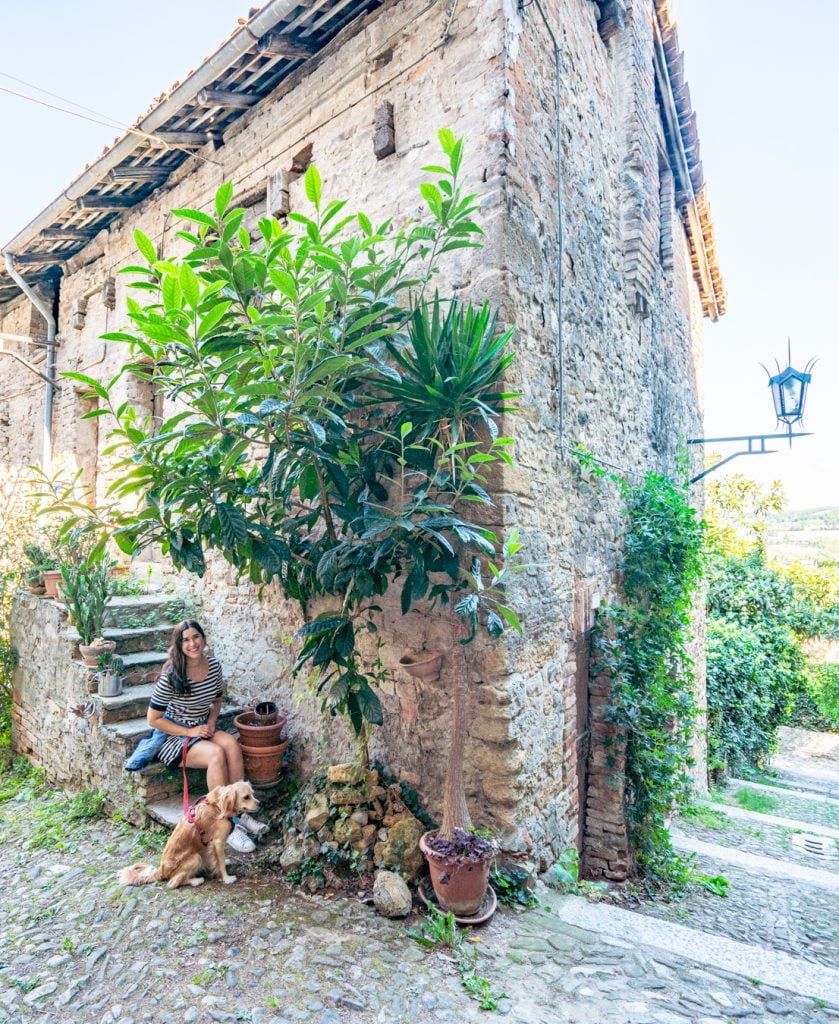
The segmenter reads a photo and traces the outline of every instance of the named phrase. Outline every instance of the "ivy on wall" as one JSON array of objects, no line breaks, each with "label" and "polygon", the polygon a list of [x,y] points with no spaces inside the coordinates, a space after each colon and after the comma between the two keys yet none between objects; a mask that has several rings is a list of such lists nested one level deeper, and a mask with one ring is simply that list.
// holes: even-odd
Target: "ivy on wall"
[{"label": "ivy on wall", "polygon": [[608,716],[625,748],[625,798],[626,816],[639,870],[647,875],[668,879],[681,864],[673,851],[664,821],[676,802],[688,795],[691,735],[697,712],[693,694],[694,674],[689,654],[691,606],[701,577],[704,524],[689,503],[687,485],[650,472],[640,485],[632,487],[612,476],[624,492],[629,525],[621,568],[624,581],[624,599],[599,611],[593,637],[595,671],[610,678],[612,687]]}]

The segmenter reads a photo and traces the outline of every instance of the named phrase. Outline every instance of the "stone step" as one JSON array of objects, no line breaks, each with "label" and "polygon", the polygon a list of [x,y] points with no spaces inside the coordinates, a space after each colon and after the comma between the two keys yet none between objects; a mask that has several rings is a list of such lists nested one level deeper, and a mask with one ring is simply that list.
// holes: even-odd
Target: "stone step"
[{"label": "stone step", "polygon": [[107,724],[128,720],[134,720],[145,715],[154,686],[152,682],[127,687],[120,695],[111,697],[98,696],[94,698],[99,714],[100,723]]},{"label": "stone step", "polygon": [[839,840],[839,829],[832,828],[795,819],[751,811],[724,803],[712,802],[703,802],[703,806],[734,819],[815,834]]},{"label": "stone step", "polygon": [[731,777],[726,783],[726,792],[732,792],[736,789],[746,788],[779,796],[791,796],[799,799],[830,804],[839,807],[839,799],[832,797],[820,792],[814,792],[801,789],[776,786]]},{"label": "stone step", "polygon": [[[133,718],[127,718],[102,725],[102,732],[108,739],[110,744],[118,746],[126,758],[134,749],[139,741],[149,735],[152,731],[144,715]],[[238,703],[223,703],[218,720],[219,726],[238,735],[232,725],[232,718],[246,710],[246,706]],[[157,762],[144,771],[151,772],[158,770],[165,771],[164,767]],[[117,700],[120,698],[99,698],[99,700]]]},{"label": "stone step", "polygon": [[[623,946],[629,944],[636,949],[660,950],[670,958],[678,957],[697,964],[700,970],[711,966],[753,983],[759,978],[758,984],[833,1003],[839,992],[839,971],[783,952],[766,949],[683,925],[636,913],[631,910],[592,902],[578,896],[565,896],[554,907],[554,914],[543,918],[546,929],[554,929],[559,922],[579,930],[584,929],[612,937]],[[717,1016],[691,1019],[721,1021],[730,1017],[723,1011]],[[651,1015],[645,1014],[637,1019],[652,1019]],[[527,916],[542,916],[541,910]]]},{"label": "stone step", "polygon": [[179,621],[187,610],[185,600],[175,595],[164,592],[133,597],[115,597],[110,599],[106,608],[106,627],[130,629],[155,627],[162,623]]},{"label": "stone step", "polygon": [[707,842],[682,833],[675,832],[671,834],[674,849],[710,858],[717,862],[741,867],[756,874],[788,879],[793,882],[800,882],[839,894],[839,874],[826,870],[815,868],[769,856],[749,853],[740,849]]},{"label": "stone step", "polygon": [[[127,798],[124,812],[129,820],[141,825],[148,814],[147,805],[171,799],[182,801],[182,773],[180,769],[170,770],[159,762],[154,762],[140,772],[123,772],[122,766],[139,741],[152,733],[144,715],[103,724],[99,727],[103,736],[107,738],[106,759],[113,771],[122,773]],[[243,705],[229,703],[222,706],[218,721],[219,726],[236,735],[232,722],[233,717],[246,709]],[[206,791],[206,776],[204,771],[188,769],[187,775],[190,794],[201,795]],[[100,700],[119,700],[119,698],[100,698]]]},{"label": "stone step", "polygon": [[[108,627],[102,630],[102,636],[107,640],[114,640],[117,644],[116,653],[122,655],[147,652],[165,653],[168,649],[172,631],[174,627],[164,623],[154,626],[127,629]],[[78,632],[74,626],[68,626],[62,635],[66,640],[77,644],[80,639]]]},{"label": "stone step", "polygon": [[[164,799],[155,800],[146,804],[146,813],[153,820],[171,829],[175,827],[183,814],[183,799],[182,793],[169,796]],[[190,804],[202,796],[206,795],[206,785],[194,788],[188,780]]]},{"label": "stone step", "polygon": [[[150,652],[142,651],[123,656],[124,665],[123,672],[123,690],[129,690],[134,687],[147,685],[156,681],[162,666],[165,662],[167,656],[165,652]],[[84,692],[97,693],[97,668],[85,666],[80,659],[74,659],[74,663],[81,674],[85,676],[83,686]]]},{"label": "stone step", "polygon": [[[126,687],[120,695],[109,697],[96,695],[93,700],[98,709],[100,722],[105,726],[119,722],[144,722],[155,683],[149,682]],[[237,714],[244,710],[244,705],[223,705],[218,721],[224,726]]]},{"label": "stone step", "polygon": [[103,635],[106,640],[114,640],[117,644],[117,652],[121,655],[144,652],[167,652],[174,626],[171,624],[161,623],[153,626],[134,628],[118,628],[110,627],[103,630]]},{"label": "stone step", "polygon": [[124,689],[139,686],[156,681],[161,669],[167,658],[166,652],[143,651],[131,654],[124,655],[123,684]]}]

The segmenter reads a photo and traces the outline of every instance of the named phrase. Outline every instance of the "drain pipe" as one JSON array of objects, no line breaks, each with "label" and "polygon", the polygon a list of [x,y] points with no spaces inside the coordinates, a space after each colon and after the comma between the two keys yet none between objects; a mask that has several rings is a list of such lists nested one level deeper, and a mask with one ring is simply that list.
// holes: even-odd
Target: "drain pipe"
[{"label": "drain pipe", "polygon": [[7,252],[5,256],[5,263],[8,273],[46,321],[47,327],[46,341],[47,351],[46,374],[46,389],[44,411],[42,469],[45,474],[51,474],[52,458],[52,428],[56,365],[56,322],[51,309],[45,300],[41,298],[25,280],[15,267],[12,254]]}]

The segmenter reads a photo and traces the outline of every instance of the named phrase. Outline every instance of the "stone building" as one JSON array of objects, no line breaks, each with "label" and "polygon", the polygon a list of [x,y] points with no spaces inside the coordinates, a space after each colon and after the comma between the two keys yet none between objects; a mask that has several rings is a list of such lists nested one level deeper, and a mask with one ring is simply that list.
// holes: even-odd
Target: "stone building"
[{"label": "stone building", "polygon": [[[722,315],[725,305],[691,105],[670,0],[358,0],[270,0],[198,68],[157,99],[149,111],[5,247],[6,269],[0,268],[0,325],[5,353],[0,400],[0,458],[14,465],[61,457],[80,467],[101,496],[108,483],[104,419],[82,420],[87,401],[60,372],[79,371],[107,380],[120,366],[121,348],[99,337],[123,324],[127,280],[116,272],[136,260],[132,231],[140,226],[165,254],[178,252],[176,207],[210,208],[215,188],[228,179],[253,218],[304,205],[300,172],[310,158],[318,165],[327,192],[376,217],[416,215],[421,166],[435,159],[437,129],[444,126],[467,138],[466,168],[479,192],[485,247],[449,257],[440,286],[499,307],[502,321],[517,325],[512,383],[523,395],[507,430],[517,438],[516,468],[506,472],[497,498],[501,530],[519,527],[531,567],[516,584],[524,635],[472,650],[467,793],[475,819],[496,829],[506,845],[551,860],[588,831],[609,830],[612,797],[593,786],[587,824],[585,755],[589,726],[588,633],[595,607],[615,595],[623,525],[617,490],[586,481],[567,452],[578,442],[626,473],[672,470],[685,437],[701,435],[702,321]],[[292,708],[286,637],[299,623],[296,610],[272,592],[259,601],[253,587],[234,581],[227,566],[213,561],[204,581],[188,580],[234,696],[271,695]],[[41,633],[60,636],[61,623],[39,600],[19,598],[15,613],[17,640],[26,650],[18,672],[16,742],[60,778],[118,790],[117,764],[67,726],[66,706],[76,681],[61,682]],[[414,777],[432,813],[439,810],[451,698],[444,681],[418,682],[400,673],[398,659],[406,647],[433,646],[442,623],[388,606],[384,611],[385,661],[392,674],[382,693],[387,721],[372,743],[375,755]],[[346,737],[305,699],[294,706],[293,731],[329,753],[346,746]],[[138,388],[126,396],[148,413],[161,398]],[[54,691],[36,716],[26,712],[35,687]],[[620,850],[601,857],[602,870],[620,874]],[[20,277],[36,290],[41,311],[21,292]],[[54,387],[32,371],[59,375]],[[28,339],[56,339],[48,348]]]}]

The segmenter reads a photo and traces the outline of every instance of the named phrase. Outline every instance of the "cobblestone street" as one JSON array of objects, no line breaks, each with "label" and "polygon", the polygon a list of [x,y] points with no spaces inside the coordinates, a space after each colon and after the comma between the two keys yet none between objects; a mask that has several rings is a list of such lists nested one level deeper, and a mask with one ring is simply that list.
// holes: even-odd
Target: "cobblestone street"
[{"label": "cobblestone street", "polygon": [[[1,805],[0,857],[5,881],[0,897],[4,941],[0,957],[0,1020],[9,1024],[123,1024],[226,1021],[385,1024],[413,1021],[471,1021],[491,1019],[463,989],[456,968],[445,951],[424,951],[406,932],[418,923],[387,921],[358,899],[295,896],[256,862],[237,866],[241,880],[227,889],[217,883],[173,892],[159,885],[123,889],[114,879],[115,870],[136,858],[155,859],[130,827],[99,818],[50,837],[39,825],[60,793],[25,800],[26,793]],[[713,1024],[778,1021],[815,1024],[839,1020],[836,874],[816,869],[806,884],[768,870],[761,872],[725,863],[743,824],[735,820],[713,831],[684,818],[676,836],[716,841],[717,856],[697,862],[704,873],[727,875],[732,889],[725,900],[702,890],[674,903],[642,903],[635,910],[594,903],[546,891],[536,911],[500,911],[488,926],[472,934],[477,973],[489,979],[502,1018],[522,1024]],[[778,828],[767,825],[767,858],[777,858]],[[752,825],[749,850],[761,852],[761,828]]]}]

